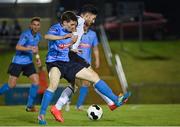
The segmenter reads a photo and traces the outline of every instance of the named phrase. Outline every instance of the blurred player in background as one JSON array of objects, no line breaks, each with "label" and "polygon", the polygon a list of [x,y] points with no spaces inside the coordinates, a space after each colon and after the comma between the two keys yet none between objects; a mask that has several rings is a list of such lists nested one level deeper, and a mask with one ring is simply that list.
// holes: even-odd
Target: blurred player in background
[{"label": "blurred player in background", "polygon": [[38,45],[41,39],[41,36],[39,32],[40,28],[40,18],[38,17],[34,17],[33,19],[32,17],[30,24],[30,28],[26,30],[22,33],[18,42],[16,46],[16,53],[12,60],[12,62],[9,67],[8,70],[9,78],[8,83],[4,83],[0,89],[0,95],[15,87],[16,85],[17,80],[19,77],[21,73],[29,78],[32,83],[31,87],[30,87],[27,105],[26,110],[28,112],[36,112],[37,110],[34,105],[38,89],[39,79],[38,75],[36,72],[35,65],[34,67],[33,60],[33,55],[37,56],[36,57],[36,63],[39,67],[41,64],[41,62],[40,57],[38,53]]}]

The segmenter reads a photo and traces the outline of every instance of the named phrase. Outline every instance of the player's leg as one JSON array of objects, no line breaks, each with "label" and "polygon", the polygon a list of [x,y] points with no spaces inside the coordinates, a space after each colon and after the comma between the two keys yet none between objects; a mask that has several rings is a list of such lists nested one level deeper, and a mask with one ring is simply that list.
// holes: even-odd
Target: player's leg
[{"label": "player's leg", "polygon": [[29,93],[27,105],[26,111],[29,112],[37,112],[38,111],[35,107],[34,105],[37,94],[37,93],[39,86],[39,77],[36,73],[31,75],[30,74],[29,79],[30,79],[32,83],[30,89],[29,88]]},{"label": "player's leg", "polygon": [[63,106],[67,103],[69,103],[67,102],[71,99],[70,98],[72,95],[74,91],[74,88],[70,85],[66,87],[61,94],[61,95],[55,105],[51,107],[50,111],[53,116],[54,116],[56,120],[60,122],[64,122],[64,121],[61,110],[62,110]]},{"label": "player's leg", "polygon": [[79,90],[79,96],[76,104],[76,108],[80,110],[83,110],[81,109],[86,97],[88,93],[88,88],[90,84],[88,81],[83,80],[82,83],[82,85]]},{"label": "player's leg", "polygon": [[[117,107],[112,100],[107,97],[100,92],[95,88],[93,89],[97,92],[96,93],[100,95],[101,97],[107,104],[110,109],[111,111],[112,109],[112,111],[116,109]],[[91,66],[87,68],[90,70],[93,74],[94,71]]]},{"label": "player's leg", "polygon": [[94,89],[98,95],[102,96],[101,97],[106,103],[111,111],[115,110],[117,107],[113,101],[101,93],[95,88]]},{"label": "player's leg", "polygon": [[46,111],[48,107],[48,106],[52,99],[55,91],[57,89],[59,82],[59,81],[61,74],[60,70],[56,67],[52,67],[49,72],[49,82],[50,80],[49,86],[45,92],[43,96],[42,102],[41,103],[41,107],[38,118],[39,120],[39,124],[46,124],[46,122],[44,118],[46,113]]},{"label": "player's leg", "polygon": [[27,104],[26,111],[31,112],[35,112],[39,111],[34,107],[34,104],[36,97],[38,89],[39,79],[37,74],[36,71],[35,67],[33,63],[31,63],[26,65],[22,65],[21,64],[22,68],[23,75],[27,76],[30,80],[32,85],[30,86],[28,98]]},{"label": "player's leg", "polygon": [[56,104],[55,105],[58,110],[61,110],[64,105],[69,101],[71,96],[72,96],[74,90],[72,86],[71,85],[67,86],[62,92],[61,95],[58,100]]},{"label": "player's leg", "polygon": [[17,64],[12,63],[9,65],[8,72],[9,76],[8,83],[4,83],[0,89],[0,95],[6,92],[12,88],[14,88],[16,85],[17,80],[22,70],[22,66]]},{"label": "player's leg", "polygon": [[116,105],[117,106],[118,106],[122,105],[123,101],[122,103],[123,100],[119,99],[119,97],[115,95],[111,89],[106,83],[107,82],[105,82],[99,78],[98,74],[92,70],[86,69],[88,68],[84,68],[80,70],[76,75],[76,77],[82,79],[90,81],[94,83],[94,87],[101,93],[106,96],[113,101]]},{"label": "player's leg", "polygon": [[0,95],[3,94],[16,86],[16,84],[18,77],[10,75],[8,81],[8,83],[4,83],[0,89]]}]

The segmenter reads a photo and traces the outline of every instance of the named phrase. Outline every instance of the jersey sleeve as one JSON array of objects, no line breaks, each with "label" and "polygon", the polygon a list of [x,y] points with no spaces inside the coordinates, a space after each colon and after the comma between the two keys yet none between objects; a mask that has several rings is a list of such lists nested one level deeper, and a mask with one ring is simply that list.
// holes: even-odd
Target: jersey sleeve
[{"label": "jersey sleeve", "polygon": [[48,30],[47,34],[54,35],[59,35],[59,31],[58,28],[57,28],[54,26],[53,26]]},{"label": "jersey sleeve", "polygon": [[17,44],[20,45],[25,45],[26,41],[27,43],[28,38],[26,34],[24,33],[23,32],[20,36],[20,38]]},{"label": "jersey sleeve", "polygon": [[97,46],[99,42],[97,36],[96,32],[95,34],[94,32],[94,37],[92,45],[93,47]]},{"label": "jersey sleeve", "polygon": [[83,18],[79,17],[78,20],[78,25],[76,29],[77,29],[78,38],[75,44],[73,44],[71,48],[73,49],[77,49],[80,43],[81,38],[84,33],[84,24],[85,20]]}]

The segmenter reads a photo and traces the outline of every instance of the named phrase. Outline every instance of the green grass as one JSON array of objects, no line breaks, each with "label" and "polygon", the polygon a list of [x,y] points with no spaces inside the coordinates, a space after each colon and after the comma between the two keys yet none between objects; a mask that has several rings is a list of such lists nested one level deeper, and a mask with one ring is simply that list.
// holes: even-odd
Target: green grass
[{"label": "green grass", "polygon": [[[46,119],[48,123],[49,126],[102,126],[135,126],[133,125],[140,126],[140,125],[147,126],[180,126],[180,105],[125,105],[122,107],[112,112],[105,106],[102,106],[104,112],[103,115],[102,119],[98,121],[92,121],[88,119],[85,112],[76,111],[73,104],[73,106],[71,106],[71,110],[68,112],[63,111],[64,119],[65,117],[65,122],[63,123],[56,122],[52,116],[49,112],[47,112]],[[37,126],[37,117],[38,113],[28,113],[24,111],[25,106],[0,106],[0,126],[16,126],[20,126],[24,125],[29,126]]]},{"label": "green grass", "polygon": [[133,41],[123,42],[112,41],[110,44],[113,53],[115,54],[115,53],[119,54],[122,61],[122,64],[126,75],[127,81],[131,84],[179,84],[180,82],[180,56],[179,58],[180,50],[180,41],[176,41],[170,42],[171,41],[159,42],[146,42],[148,41],[142,42],[143,43]]}]

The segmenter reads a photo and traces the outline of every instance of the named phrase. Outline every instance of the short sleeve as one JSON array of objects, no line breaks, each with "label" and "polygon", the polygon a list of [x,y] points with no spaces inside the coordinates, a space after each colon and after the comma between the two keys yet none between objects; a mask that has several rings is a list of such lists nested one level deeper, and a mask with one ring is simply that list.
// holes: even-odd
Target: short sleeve
[{"label": "short sleeve", "polygon": [[92,45],[93,47],[97,46],[99,42],[98,41],[97,35],[98,34],[94,33],[94,37]]},{"label": "short sleeve", "polygon": [[47,34],[54,35],[59,35],[59,31],[58,28],[57,28],[54,26],[53,26],[48,30]]},{"label": "short sleeve", "polygon": [[19,45],[23,45],[27,42],[28,38],[26,34],[24,33],[23,32],[20,36],[20,38],[17,44]]}]

